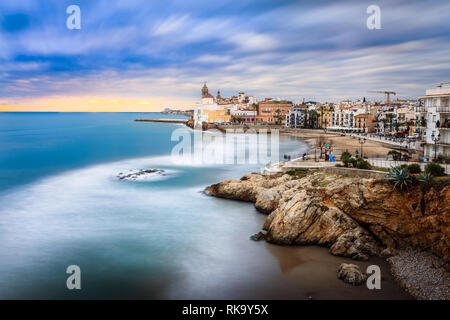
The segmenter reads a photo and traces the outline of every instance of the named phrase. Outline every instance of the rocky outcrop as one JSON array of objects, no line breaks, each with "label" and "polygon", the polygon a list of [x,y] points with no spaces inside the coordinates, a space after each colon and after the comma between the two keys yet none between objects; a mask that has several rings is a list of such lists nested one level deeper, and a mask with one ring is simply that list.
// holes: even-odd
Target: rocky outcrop
[{"label": "rocky outcrop", "polygon": [[187,126],[193,129],[194,127],[194,121],[192,116],[186,123],[186,127]]},{"label": "rocky outcrop", "polygon": [[243,201],[254,202],[257,209],[261,212],[269,214],[270,213],[277,208],[281,193],[286,190],[287,186],[284,185],[290,180],[288,175],[280,177],[280,175],[268,177],[263,176],[259,174],[253,173],[244,176],[239,180],[228,180],[224,182],[212,185],[206,188],[206,192],[211,195],[218,197]]},{"label": "rocky outcrop", "polygon": [[116,176],[121,180],[130,180],[128,181],[144,180],[150,176],[155,174],[160,175],[164,175],[165,171],[166,170],[160,169],[142,169],[140,170],[129,170],[129,172],[125,173],[120,173]]},{"label": "rocky outcrop", "polygon": [[212,196],[254,202],[257,210],[269,214],[263,226],[266,231],[265,240],[275,243],[289,245],[315,244],[329,247],[332,254],[365,260],[371,255],[395,251],[397,249],[410,247],[428,249],[439,256],[448,264],[450,260],[450,189],[447,185],[440,188],[432,187],[427,188],[419,184],[406,191],[395,190],[391,184],[383,180],[354,178],[314,170],[303,177],[298,178],[287,175],[263,176],[259,174],[246,175],[240,180],[228,180],[207,188],[206,192]]},{"label": "rocky outcrop", "polygon": [[337,277],[343,281],[350,284],[355,286],[363,284],[366,280],[367,279],[366,275],[364,275],[358,266],[354,264],[349,264],[343,263],[338,267]]}]

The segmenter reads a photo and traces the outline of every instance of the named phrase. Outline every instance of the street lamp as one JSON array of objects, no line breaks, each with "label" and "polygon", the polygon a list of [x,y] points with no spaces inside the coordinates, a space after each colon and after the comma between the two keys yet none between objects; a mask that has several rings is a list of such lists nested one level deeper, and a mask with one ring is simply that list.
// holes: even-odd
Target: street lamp
[{"label": "street lamp", "polygon": [[431,138],[434,142],[434,148],[435,162],[437,158],[437,143],[440,139],[440,133],[437,134],[437,137],[434,132],[432,132],[431,137]]},{"label": "street lamp", "polygon": [[366,141],[366,138],[359,138],[359,143],[361,146],[361,158],[364,159],[363,156],[363,145]]}]

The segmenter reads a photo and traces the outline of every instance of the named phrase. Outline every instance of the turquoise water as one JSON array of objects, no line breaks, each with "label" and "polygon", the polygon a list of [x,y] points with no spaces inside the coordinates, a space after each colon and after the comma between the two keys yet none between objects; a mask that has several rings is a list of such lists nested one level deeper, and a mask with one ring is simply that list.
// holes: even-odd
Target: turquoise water
[{"label": "turquoise water", "polygon": [[[131,121],[137,118],[184,118],[152,113],[0,113],[0,298],[61,298],[66,299],[89,298],[256,298],[271,292],[268,297],[281,297],[280,293],[294,290],[281,273],[277,260],[264,243],[250,241],[249,236],[259,231],[265,216],[257,213],[251,204],[212,198],[201,193],[205,186],[230,178],[238,178],[251,171],[259,171],[261,165],[203,165],[186,163],[179,165],[171,163],[170,152],[177,142],[170,141],[172,132],[183,124],[139,123]],[[166,170],[166,175],[145,181],[120,181],[116,176],[131,169],[142,169],[159,168]],[[81,290],[67,290],[65,269],[70,265],[78,265],[81,269]],[[301,140],[280,136],[280,154],[287,152],[302,153],[306,146]],[[261,280],[269,278],[277,280],[276,290],[271,283]]]}]

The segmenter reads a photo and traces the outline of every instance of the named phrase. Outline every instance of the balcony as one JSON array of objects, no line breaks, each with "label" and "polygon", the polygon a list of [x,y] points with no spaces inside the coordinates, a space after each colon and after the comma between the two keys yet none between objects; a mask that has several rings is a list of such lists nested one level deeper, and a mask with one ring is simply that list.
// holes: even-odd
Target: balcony
[{"label": "balcony", "polygon": [[450,107],[446,106],[448,107],[437,107],[437,112],[440,113],[450,113]]},{"label": "balcony", "polygon": [[420,107],[416,107],[415,110],[416,108],[416,112],[425,113],[427,112],[426,108],[422,106]]}]

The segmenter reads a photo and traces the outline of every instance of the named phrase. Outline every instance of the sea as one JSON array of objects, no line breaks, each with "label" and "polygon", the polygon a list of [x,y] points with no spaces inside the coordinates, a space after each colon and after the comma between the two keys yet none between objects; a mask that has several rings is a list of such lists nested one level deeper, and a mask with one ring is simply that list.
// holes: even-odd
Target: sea
[{"label": "sea", "polygon": [[[194,131],[180,123],[135,122],[137,118],[158,119],[186,119],[182,116],[157,113],[90,113],[4,112],[0,114],[0,299],[352,299],[404,299],[409,297],[393,280],[386,263],[378,258],[358,263],[363,269],[372,264],[380,265],[383,273],[382,290],[369,290],[366,286],[354,287],[337,280],[336,271],[340,263],[354,261],[330,255],[328,249],[314,246],[286,247],[251,240],[250,236],[260,231],[266,216],[256,211],[251,203],[214,198],[203,193],[206,186],[228,179],[238,179],[249,172],[260,172],[265,163],[206,163],[191,161],[173,161],[173,149],[180,141],[173,140],[174,132],[182,130],[193,138]],[[279,156],[281,160],[287,155],[295,157],[307,151],[309,146],[300,138],[279,136]],[[72,276],[69,266],[78,266],[80,288],[68,289],[68,278]],[[133,179],[120,179],[118,175],[150,169],[165,170]],[[248,152],[254,147],[247,141]]]}]

